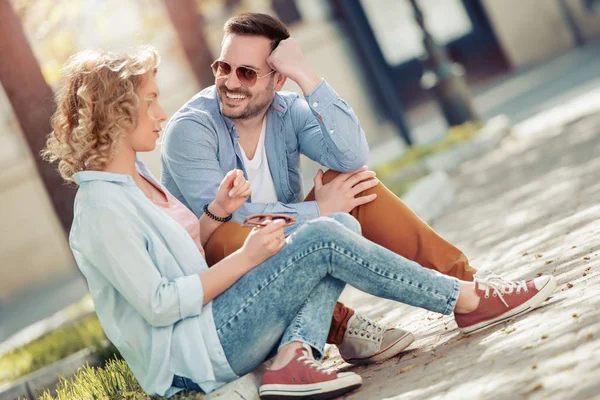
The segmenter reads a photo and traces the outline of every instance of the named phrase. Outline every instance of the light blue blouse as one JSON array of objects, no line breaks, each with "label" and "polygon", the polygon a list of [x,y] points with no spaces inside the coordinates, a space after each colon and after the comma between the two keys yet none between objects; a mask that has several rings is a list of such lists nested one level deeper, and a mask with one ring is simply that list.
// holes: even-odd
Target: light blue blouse
[{"label": "light blue blouse", "polygon": [[[74,179],[79,186],[75,202],[74,220],[70,234],[70,245],[78,266],[86,278],[96,311],[107,337],[120,351],[144,390],[151,395],[172,395],[180,390],[171,387],[174,374],[192,379],[207,393],[236,378],[228,363],[217,335],[210,302],[203,306],[203,288],[198,274],[208,269],[207,265],[187,231],[149,200],[137,186],[131,176],[97,171],[85,171],[74,174]],[[144,176],[159,185],[142,163],[138,161],[137,168]]]}]

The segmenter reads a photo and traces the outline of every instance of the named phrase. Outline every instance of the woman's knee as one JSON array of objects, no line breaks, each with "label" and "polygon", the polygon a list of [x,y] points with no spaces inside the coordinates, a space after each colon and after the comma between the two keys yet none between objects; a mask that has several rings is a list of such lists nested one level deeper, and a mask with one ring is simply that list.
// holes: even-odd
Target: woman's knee
[{"label": "woman's knee", "polygon": [[333,219],[341,224],[345,227],[358,234],[361,234],[361,226],[357,219],[351,215],[347,213],[338,212],[338,213],[329,214],[329,218]]},{"label": "woman's knee", "polygon": [[339,237],[340,229],[344,229],[340,225],[347,229],[360,234],[360,225],[356,219],[347,213],[334,213],[327,217],[321,217],[308,222],[303,229],[298,232],[298,233],[307,237],[307,238],[320,240],[330,238],[335,238]]}]

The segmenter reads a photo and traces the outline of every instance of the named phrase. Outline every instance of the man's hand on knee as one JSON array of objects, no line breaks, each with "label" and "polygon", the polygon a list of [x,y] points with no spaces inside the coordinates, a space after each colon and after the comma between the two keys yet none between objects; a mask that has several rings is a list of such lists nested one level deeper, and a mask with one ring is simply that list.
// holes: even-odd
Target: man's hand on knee
[{"label": "man's hand on knee", "polygon": [[375,176],[375,172],[370,170],[365,166],[354,172],[340,174],[327,184],[323,184],[323,171],[320,169],[314,179],[314,187],[315,199],[319,207],[321,215],[326,216],[335,212],[349,212],[356,207],[370,202],[376,199],[376,194],[371,194],[364,196],[357,196],[361,193],[376,186],[379,182]]}]

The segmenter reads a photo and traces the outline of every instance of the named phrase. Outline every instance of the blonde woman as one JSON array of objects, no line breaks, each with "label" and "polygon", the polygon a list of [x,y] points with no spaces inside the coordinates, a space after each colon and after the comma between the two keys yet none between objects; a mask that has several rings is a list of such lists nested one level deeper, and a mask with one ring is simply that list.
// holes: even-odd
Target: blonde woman
[{"label": "blonde woman", "polygon": [[334,305],[346,283],[372,294],[444,314],[454,313],[459,328],[465,332],[475,332],[532,309],[548,298],[557,285],[550,275],[528,281],[510,282],[495,276],[468,283],[419,266],[361,237],[358,222],[348,214],[336,214],[307,223],[286,239],[281,219],[253,229],[241,248],[208,270],[201,248],[213,231],[250,197],[250,188],[241,171],[231,171],[224,179],[213,202],[199,221],[158,183],[135,155],[154,149],[166,116],[160,105],[155,76],[160,59],[154,49],[144,48],[128,55],[84,51],[70,59],[64,70],[64,82],[56,97],[57,110],[44,156],[57,163],[62,177],[79,185],[69,242],[79,267],[87,279],[99,318],[108,338],[116,345],[147,394],[169,396],[183,389],[209,392],[255,368],[275,351],[274,363],[261,380],[260,394],[263,399],[332,398],[362,385],[358,374],[326,372],[317,361],[322,355]]}]

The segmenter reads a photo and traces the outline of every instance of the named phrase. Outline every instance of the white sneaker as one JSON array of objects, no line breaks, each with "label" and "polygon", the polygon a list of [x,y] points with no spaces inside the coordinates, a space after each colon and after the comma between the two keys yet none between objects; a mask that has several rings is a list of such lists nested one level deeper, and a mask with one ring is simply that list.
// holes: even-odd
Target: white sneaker
[{"label": "white sneaker", "polygon": [[413,334],[399,328],[384,326],[355,313],[348,322],[347,329],[345,333],[341,344],[338,346],[341,357],[348,363],[353,364],[370,364],[385,360],[398,354],[411,344],[414,340]]}]

